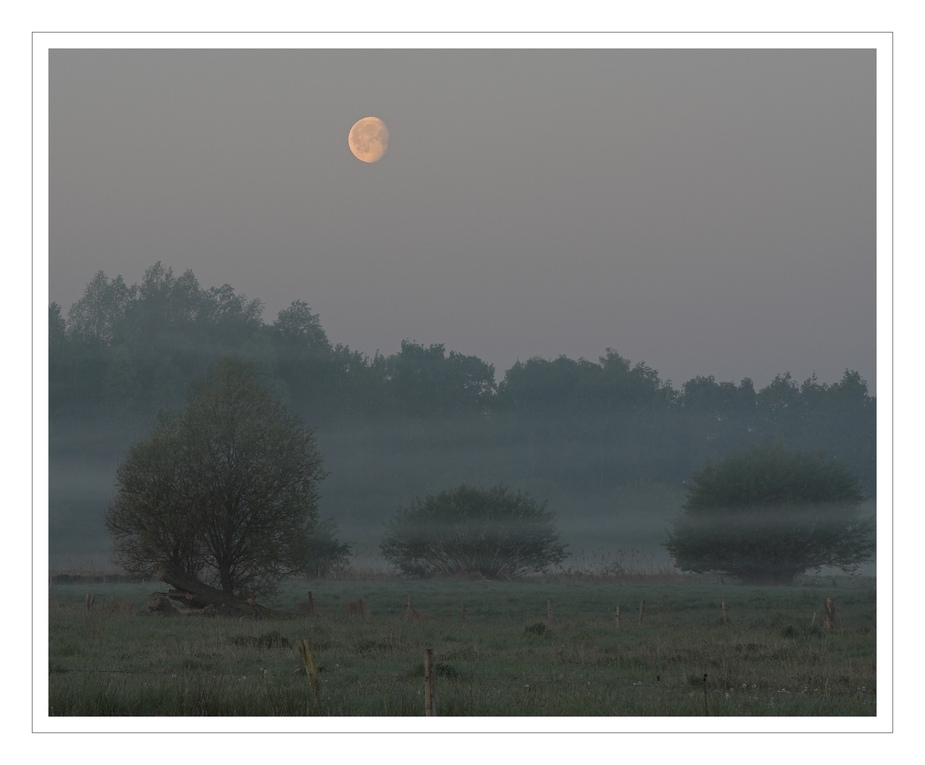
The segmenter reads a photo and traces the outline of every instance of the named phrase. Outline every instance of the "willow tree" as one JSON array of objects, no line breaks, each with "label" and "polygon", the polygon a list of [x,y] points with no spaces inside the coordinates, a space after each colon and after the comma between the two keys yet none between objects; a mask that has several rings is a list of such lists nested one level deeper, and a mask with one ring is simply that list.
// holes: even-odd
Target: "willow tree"
[{"label": "willow tree", "polygon": [[[107,526],[115,542],[115,560],[131,573],[151,575],[160,568],[169,568],[218,586],[227,594],[249,591],[262,595],[274,591],[282,577],[318,568],[312,552],[318,552],[316,530],[330,536],[330,527],[318,522],[318,485],[325,475],[312,432],[262,385],[255,367],[234,359],[224,359],[193,388],[184,410],[173,418],[163,417],[147,440],[132,447],[117,473],[117,491],[107,513]],[[335,546],[335,553],[343,554],[344,548]]]}]

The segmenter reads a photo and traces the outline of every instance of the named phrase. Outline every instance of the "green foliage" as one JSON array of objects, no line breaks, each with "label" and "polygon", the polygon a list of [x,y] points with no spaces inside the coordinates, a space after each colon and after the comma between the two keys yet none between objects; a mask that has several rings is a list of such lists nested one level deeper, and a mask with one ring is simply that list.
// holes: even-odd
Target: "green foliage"
[{"label": "green foliage", "polygon": [[452,351],[447,356],[442,343],[426,347],[406,340],[401,343],[401,352],[389,358],[385,366],[386,384],[398,411],[410,417],[462,414],[478,415],[484,410],[495,390],[494,367],[473,356],[468,356]]},{"label": "green foliage", "polygon": [[787,450],[778,446],[762,446],[732,456],[693,475],[684,509],[665,545],[682,570],[730,575],[752,583],[791,584],[797,575],[831,565],[850,572],[874,554],[873,519],[862,519],[857,508],[864,498],[858,480],[839,463],[820,455]]},{"label": "green foliage", "polygon": [[541,571],[564,560],[566,554],[555,529],[554,516],[523,492],[511,493],[501,484],[485,490],[461,484],[457,489],[415,500],[410,508],[400,510],[388,523],[386,537],[381,546],[384,557],[409,576],[426,577],[437,575],[456,576],[480,575],[489,579],[512,579],[531,572]]},{"label": "green foliage", "polygon": [[338,559],[344,552],[333,540],[330,523],[317,528],[317,485],[324,475],[311,432],[262,387],[254,367],[233,359],[226,359],[194,387],[185,409],[173,419],[162,417],[148,439],[132,447],[117,472],[117,492],[107,514],[107,526],[114,540],[116,561],[132,574],[150,575],[163,566],[219,585],[225,593],[249,591],[262,595],[271,592],[283,577],[326,564],[311,557],[318,552]]},{"label": "green foliage", "polygon": [[205,551],[202,539],[204,520],[194,511],[189,482],[182,459],[184,436],[180,420],[162,415],[147,440],[133,445],[116,472],[117,493],[110,505],[106,518],[108,530],[115,544],[114,560],[128,573],[143,577],[152,577],[161,566],[194,578],[205,564]]}]

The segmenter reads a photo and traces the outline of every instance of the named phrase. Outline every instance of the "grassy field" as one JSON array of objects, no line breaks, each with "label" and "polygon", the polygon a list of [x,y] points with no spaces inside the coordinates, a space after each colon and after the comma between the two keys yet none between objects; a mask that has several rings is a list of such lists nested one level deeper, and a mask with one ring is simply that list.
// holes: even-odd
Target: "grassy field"
[{"label": "grassy field", "polygon": [[[424,650],[434,649],[437,708],[439,716],[870,716],[876,714],[876,592],[872,580],[830,579],[795,588],[761,588],[716,584],[625,584],[576,580],[518,583],[378,580],[291,582],[270,606],[291,611],[311,592],[320,614],[288,620],[246,620],[198,615],[167,617],[143,613],[146,596],[165,587],[155,584],[52,584],[49,589],[49,715],[93,716],[419,716],[424,714]],[[317,693],[313,693],[298,648],[307,638],[319,667]],[[822,629],[824,597],[835,596],[836,628]],[[347,616],[345,604],[363,598],[366,617]],[[88,614],[84,595],[93,591],[96,603]],[[406,613],[409,595],[416,619]]]}]

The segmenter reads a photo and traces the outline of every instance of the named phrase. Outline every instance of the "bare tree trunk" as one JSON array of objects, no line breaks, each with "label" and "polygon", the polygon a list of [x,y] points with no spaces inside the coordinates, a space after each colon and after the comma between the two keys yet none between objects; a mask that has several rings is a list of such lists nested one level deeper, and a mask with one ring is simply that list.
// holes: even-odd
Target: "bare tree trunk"
[{"label": "bare tree trunk", "polygon": [[230,567],[226,564],[221,564],[219,567],[219,573],[222,592],[227,595],[233,595],[233,580],[231,576]]}]

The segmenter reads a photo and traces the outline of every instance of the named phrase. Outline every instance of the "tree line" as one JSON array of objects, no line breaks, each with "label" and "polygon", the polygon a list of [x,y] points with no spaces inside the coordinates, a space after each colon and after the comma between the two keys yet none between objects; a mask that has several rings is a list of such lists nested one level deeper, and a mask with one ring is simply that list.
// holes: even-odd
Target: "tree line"
[{"label": "tree line", "polygon": [[713,376],[692,378],[677,389],[644,363],[632,363],[610,348],[598,361],[534,358],[514,364],[496,385],[494,365],[436,344],[428,347],[406,340],[397,354],[370,356],[330,342],[318,318],[304,301],[295,301],[269,325],[262,320],[262,301],[247,298],[229,286],[202,288],[191,270],[178,277],[161,263],[154,264],[138,285],[127,286],[121,277],[97,273],[65,317],[57,304],[50,305],[50,412],[53,424],[88,417],[112,425],[150,421],[159,411],[178,407],[191,380],[205,373],[219,359],[230,354],[255,362],[269,372],[293,407],[308,422],[319,427],[335,423],[458,419],[497,425],[514,440],[531,444],[532,473],[556,441],[580,444],[589,470],[608,464],[632,465],[632,472],[668,474],[685,475],[691,466],[760,441],[777,440],[832,453],[850,465],[873,493],[876,403],[858,372],[846,370],[840,382],[825,385],[812,378],[798,384],[787,371],[759,391],[748,377],[737,383],[716,381]]},{"label": "tree line", "polygon": [[178,276],[158,261],[136,285],[99,271],[67,312],[53,302],[49,308],[49,397],[51,462],[75,451],[119,455],[151,429],[160,411],[179,409],[192,381],[203,376],[221,359],[231,355],[260,367],[276,393],[316,434],[330,474],[322,500],[325,514],[357,518],[379,516],[417,496],[465,483],[487,486],[502,483],[549,498],[568,497],[576,504],[607,505],[607,497],[630,483],[655,482],[679,491],[688,476],[711,461],[770,441],[837,459],[858,476],[867,497],[876,494],[876,402],[858,372],[847,370],[836,384],[821,383],[814,377],[799,383],[786,371],[760,390],[746,377],[737,384],[699,376],[676,387],[643,362],[632,362],[610,348],[596,361],[561,357],[517,362],[497,380],[494,367],[475,356],[404,340],[398,353],[367,355],[331,341],[306,301],[296,300],[269,323],[263,320],[263,304],[228,286],[203,288],[191,270]]}]

